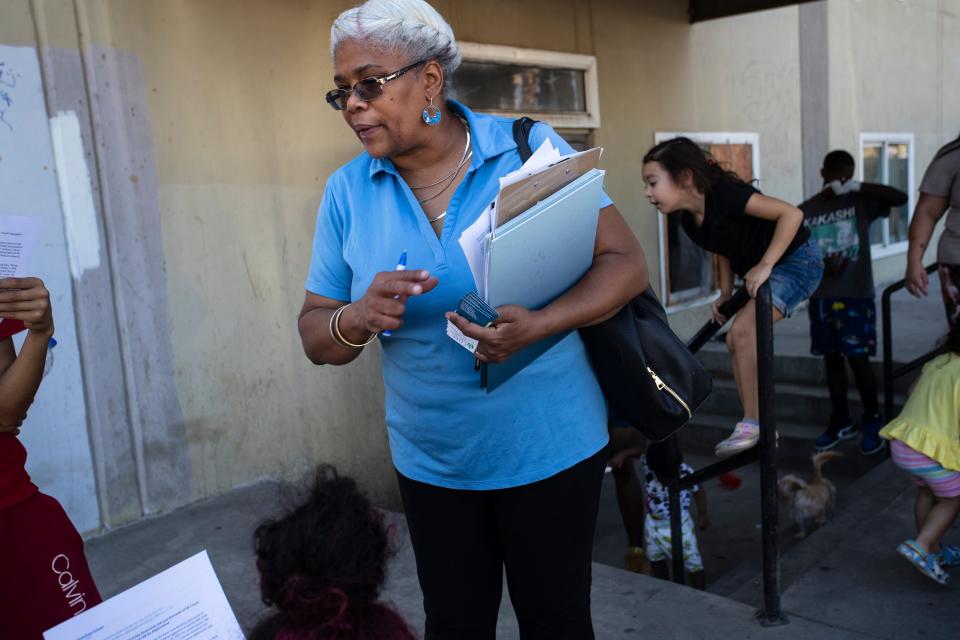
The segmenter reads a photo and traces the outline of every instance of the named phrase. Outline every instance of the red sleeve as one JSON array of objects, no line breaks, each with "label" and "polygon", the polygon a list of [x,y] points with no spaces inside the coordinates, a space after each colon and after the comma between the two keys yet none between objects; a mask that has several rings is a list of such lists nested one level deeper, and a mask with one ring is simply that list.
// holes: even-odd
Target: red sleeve
[{"label": "red sleeve", "polygon": [[24,330],[25,328],[22,322],[18,320],[10,320],[9,319],[0,321],[0,339],[6,339]]}]

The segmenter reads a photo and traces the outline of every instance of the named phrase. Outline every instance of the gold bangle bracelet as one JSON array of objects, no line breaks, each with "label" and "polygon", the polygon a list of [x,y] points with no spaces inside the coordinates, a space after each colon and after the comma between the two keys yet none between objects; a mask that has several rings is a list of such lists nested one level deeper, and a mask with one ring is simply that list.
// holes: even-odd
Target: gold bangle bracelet
[{"label": "gold bangle bracelet", "polygon": [[360,349],[372,343],[377,337],[378,333],[372,333],[368,339],[364,342],[359,344],[353,343],[349,341],[345,338],[340,330],[339,321],[342,314],[352,303],[347,303],[336,310],[331,317],[330,325],[331,335],[336,343],[347,348]]},{"label": "gold bangle bracelet", "polygon": [[346,348],[348,347],[341,342],[334,331],[334,323],[337,318],[341,308],[337,308],[331,315],[328,324],[329,333],[334,342],[339,346]]}]

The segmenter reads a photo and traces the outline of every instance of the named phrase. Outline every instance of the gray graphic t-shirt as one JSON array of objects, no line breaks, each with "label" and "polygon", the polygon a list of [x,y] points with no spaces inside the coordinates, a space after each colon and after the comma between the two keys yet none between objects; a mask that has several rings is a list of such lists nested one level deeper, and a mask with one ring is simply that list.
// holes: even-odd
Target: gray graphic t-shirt
[{"label": "gray graphic t-shirt", "polygon": [[938,245],[938,261],[947,264],[960,264],[960,141],[955,141],[940,149],[926,171],[920,187],[921,193],[947,198],[949,207],[943,232]]},{"label": "gray graphic t-shirt", "polygon": [[804,223],[817,243],[824,258],[824,275],[818,288],[811,297],[822,299],[851,298],[870,299],[874,298],[874,290],[869,237],[870,224],[877,218],[889,215],[890,209],[875,198],[859,193],[851,193],[835,196],[830,192],[823,192],[799,205],[804,214]]}]

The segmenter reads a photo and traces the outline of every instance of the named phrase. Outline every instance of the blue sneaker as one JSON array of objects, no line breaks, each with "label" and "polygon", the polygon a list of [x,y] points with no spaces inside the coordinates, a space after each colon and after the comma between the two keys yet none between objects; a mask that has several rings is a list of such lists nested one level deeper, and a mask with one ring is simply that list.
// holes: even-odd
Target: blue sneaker
[{"label": "blue sneaker", "polygon": [[886,440],[880,437],[878,433],[883,426],[883,422],[879,413],[872,416],[863,415],[862,419],[863,435],[860,446],[860,451],[862,455],[869,456],[874,455],[884,450],[886,446]]},{"label": "blue sneaker", "polygon": [[832,449],[838,445],[840,441],[855,438],[859,432],[851,418],[845,418],[842,420],[837,420],[831,416],[830,425],[826,431],[815,440],[815,449],[819,452],[826,451]]}]

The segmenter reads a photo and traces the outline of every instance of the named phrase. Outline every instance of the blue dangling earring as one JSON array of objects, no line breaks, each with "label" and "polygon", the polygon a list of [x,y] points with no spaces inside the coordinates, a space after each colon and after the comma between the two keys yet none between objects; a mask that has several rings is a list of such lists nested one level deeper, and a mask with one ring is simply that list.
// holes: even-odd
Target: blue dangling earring
[{"label": "blue dangling earring", "polygon": [[421,115],[424,123],[429,126],[435,126],[440,123],[442,115],[440,109],[433,104],[433,98],[430,96],[428,106],[424,108]]}]

